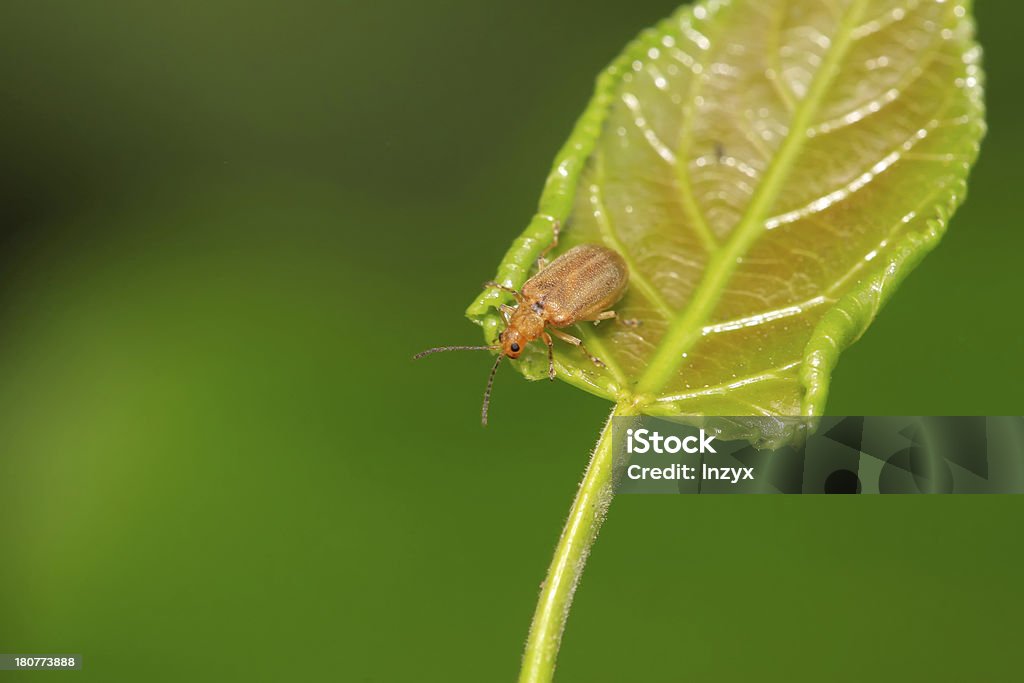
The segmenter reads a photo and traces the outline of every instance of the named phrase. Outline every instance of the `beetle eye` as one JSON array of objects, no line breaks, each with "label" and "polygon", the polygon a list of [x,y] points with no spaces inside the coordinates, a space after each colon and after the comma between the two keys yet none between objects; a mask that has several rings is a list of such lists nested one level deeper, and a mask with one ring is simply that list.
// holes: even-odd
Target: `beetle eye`
[{"label": "beetle eye", "polygon": [[517,343],[512,343],[510,346],[510,350],[513,352],[519,352],[520,350],[520,345]]}]

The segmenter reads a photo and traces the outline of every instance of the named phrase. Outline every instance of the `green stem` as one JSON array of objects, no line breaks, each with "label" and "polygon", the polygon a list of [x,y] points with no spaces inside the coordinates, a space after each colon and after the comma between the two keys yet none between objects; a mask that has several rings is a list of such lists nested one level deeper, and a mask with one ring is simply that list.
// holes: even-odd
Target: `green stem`
[{"label": "green stem", "polygon": [[614,409],[601,434],[585,473],[558,543],[544,583],[531,625],[519,679],[520,683],[544,683],[552,680],[561,639],[575,590],[583,571],[590,550],[595,540],[612,498],[612,477],[613,461],[612,438],[612,417],[634,414],[633,406],[619,403]]}]

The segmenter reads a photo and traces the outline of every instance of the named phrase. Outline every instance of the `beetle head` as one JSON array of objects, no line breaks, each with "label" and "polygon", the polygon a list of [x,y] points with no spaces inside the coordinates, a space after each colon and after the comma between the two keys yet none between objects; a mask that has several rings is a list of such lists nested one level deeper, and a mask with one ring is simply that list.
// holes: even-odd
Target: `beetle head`
[{"label": "beetle head", "polygon": [[508,320],[506,328],[499,336],[498,340],[503,354],[512,360],[519,357],[528,343],[542,335],[544,331],[544,320],[533,311],[520,305]]},{"label": "beetle head", "polygon": [[515,359],[519,357],[526,346],[527,340],[521,332],[515,328],[508,328],[498,335],[502,353],[510,359]]}]

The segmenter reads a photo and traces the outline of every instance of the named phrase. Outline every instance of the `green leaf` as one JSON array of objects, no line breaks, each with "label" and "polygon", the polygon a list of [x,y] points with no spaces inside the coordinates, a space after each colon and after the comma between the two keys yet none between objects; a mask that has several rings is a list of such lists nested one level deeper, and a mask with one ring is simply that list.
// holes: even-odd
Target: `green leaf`
[{"label": "green leaf", "polygon": [[[951,215],[965,194],[965,181],[984,133],[982,78],[969,3],[934,0],[706,0],[645,31],[599,78],[595,95],[554,164],[533,221],[507,252],[494,279],[517,289],[532,274],[536,258],[551,241],[554,221],[564,224],[556,255],[580,243],[600,243],[619,251],[630,265],[630,288],[616,311],[643,324],[636,329],[615,323],[583,324],[573,330],[608,367],[596,368],[576,349],[557,342],[558,377],[637,411],[652,414],[727,415],[821,415],[838,353],[859,338],[905,276],[940,239]],[[467,311],[491,344],[504,324],[495,307],[509,296],[489,289]],[[516,364],[531,379],[546,377],[546,355],[540,342]]]}]

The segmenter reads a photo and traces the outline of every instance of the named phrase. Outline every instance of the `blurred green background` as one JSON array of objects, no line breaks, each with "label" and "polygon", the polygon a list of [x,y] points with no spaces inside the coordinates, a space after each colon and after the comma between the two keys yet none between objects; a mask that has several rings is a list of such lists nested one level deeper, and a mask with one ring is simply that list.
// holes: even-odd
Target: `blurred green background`
[{"label": "blurred green background", "polygon": [[[528,383],[505,367],[497,379],[490,428],[480,429],[477,413],[489,360],[468,353],[412,364],[411,353],[440,343],[479,343],[480,335],[461,313],[532,213],[551,159],[588,99],[595,75],[635,34],[675,9],[665,1],[353,3],[322,0],[176,2],[3,0],[0,17],[0,652],[74,652],[86,656],[83,673],[0,673],[0,678],[118,681],[240,680],[507,681],[514,678],[540,581],[586,458],[609,406],[562,383]],[[577,596],[560,660],[559,681],[1011,681],[1018,655],[1022,607],[1019,497],[778,498],[623,497],[615,502]],[[840,362],[829,405],[834,414],[1019,414],[1023,378],[1018,170],[1024,155],[1019,47],[1024,5],[982,1],[976,9],[986,56],[990,133],[971,181],[971,195],[941,247],[912,275],[866,336]]]}]

